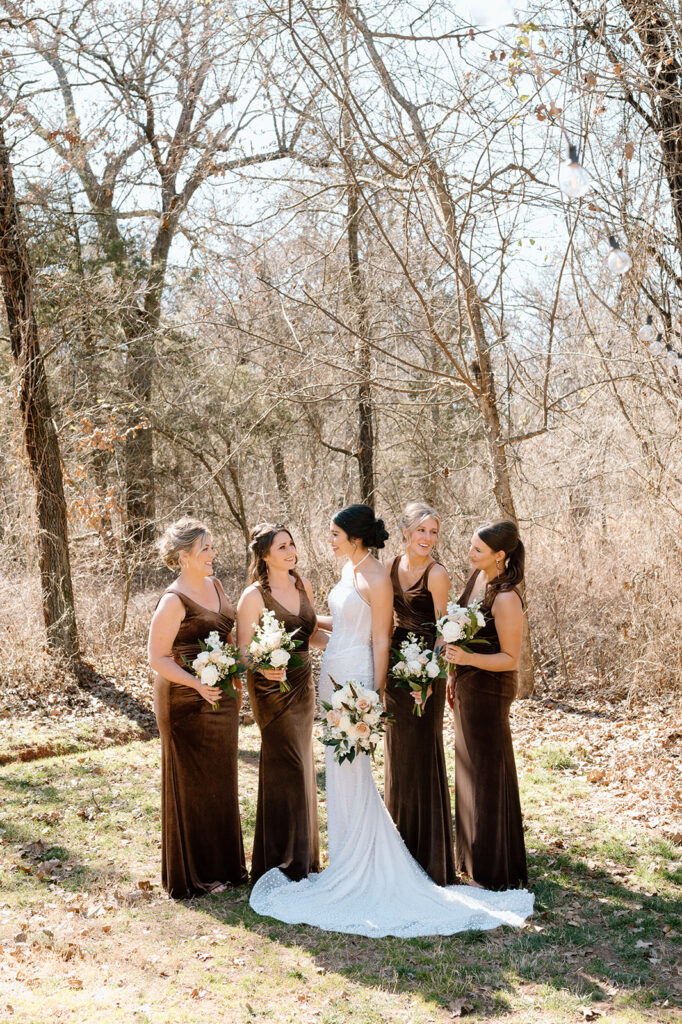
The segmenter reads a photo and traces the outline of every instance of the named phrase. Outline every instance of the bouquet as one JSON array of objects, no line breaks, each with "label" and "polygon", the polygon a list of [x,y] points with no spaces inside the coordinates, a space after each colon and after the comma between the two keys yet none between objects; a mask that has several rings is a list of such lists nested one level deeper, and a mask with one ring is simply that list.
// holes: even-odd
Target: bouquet
[{"label": "bouquet", "polygon": [[454,602],[448,602],[446,614],[437,621],[436,625],[438,634],[442,637],[445,643],[454,644],[471,653],[471,644],[488,644],[486,639],[476,639],[476,635],[485,624],[486,620],[480,609],[480,600],[476,600],[466,608]]},{"label": "bouquet", "polygon": [[421,717],[426,703],[432,692],[432,688],[434,680],[446,677],[446,670],[432,650],[427,647],[425,641],[419,638],[413,633],[409,633],[407,638],[400,646],[399,651],[392,651],[398,657],[391,671],[396,685],[408,689],[414,701],[413,713]]},{"label": "bouquet", "polygon": [[250,665],[255,672],[271,669],[285,669],[285,674],[279,685],[281,693],[289,692],[291,688],[286,679],[286,667],[294,668],[303,664],[301,657],[293,653],[302,641],[293,639],[297,629],[290,633],[285,630],[284,626],[268,608],[262,612],[262,622],[256,629],[248,648]]},{"label": "bouquet", "polygon": [[[191,664],[191,668],[204,685],[220,687],[229,697],[239,698],[240,694],[232,682],[233,678],[244,673],[246,669],[239,659],[239,650],[226,642],[221,641],[218,631],[212,631],[204,642],[199,640],[200,652]],[[213,704],[213,710],[217,708],[218,704]],[[189,668],[189,663],[185,657],[185,662]]]},{"label": "bouquet", "polygon": [[382,710],[378,693],[351,679],[341,686],[332,680],[334,687],[331,703],[321,702],[326,714],[323,723],[322,743],[334,748],[335,759],[340,765],[345,760],[352,762],[357,754],[362,752],[372,754],[385,728],[386,722],[391,716]]}]

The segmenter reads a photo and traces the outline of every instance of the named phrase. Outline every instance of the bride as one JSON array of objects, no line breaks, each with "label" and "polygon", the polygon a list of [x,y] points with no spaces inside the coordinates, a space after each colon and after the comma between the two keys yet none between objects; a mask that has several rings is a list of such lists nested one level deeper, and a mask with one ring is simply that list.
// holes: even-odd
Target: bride
[{"label": "bride", "polygon": [[[374,784],[369,755],[359,754],[353,762],[336,763],[331,748],[326,747],[326,795],[330,867],[295,883],[276,867],[262,876],[253,888],[249,903],[256,912],[289,923],[311,924],[325,930],[379,937],[389,935],[404,937],[453,933],[470,929],[489,929],[504,924],[519,926],[532,912],[533,896],[525,890],[495,892],[463,886],[438,887],[409,854]],[[348,556],[340,580],[328,596],[333,632],[324,655],[319,686],[321,700],[330,701],[334,682],[342,685],[348,678],[383,692],[387,673],[393,597],[388,571],[371,555],[369,548],[382,548],[388,536],[383,523],[367,505],[352,505],[335,514],[331,523],[330,544],[337,557]]]}]

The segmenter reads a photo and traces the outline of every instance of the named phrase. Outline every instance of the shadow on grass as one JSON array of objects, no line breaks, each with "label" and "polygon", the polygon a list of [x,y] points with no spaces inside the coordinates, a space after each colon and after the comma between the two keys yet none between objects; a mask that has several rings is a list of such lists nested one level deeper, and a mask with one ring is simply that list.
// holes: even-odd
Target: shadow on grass
[{"label": "shadow on grass", "polygon": [[109,707],[133,721],[145,732],[140,739],[158,737],[159,733],[154,712],[148,705],[121,688],[117,688],[110,680],[103,676],[91,665],[84,661],[79,661],[75,668],[75,674],[80,688],[92,693],[101,701]]},{"label": "shadow on grass", "polygon": [[[658,1000],[674,1003],[679,992],[669,969],[670,958],[652,962],[648,954],[660,947],[663,924],[673,927],[682,914],[682,903],[673,897],[642,893],[612,879],[606,872],[592,873],[580,859],[564,856],[551,877],[542,877],[535,886],[535,915],[523,930],[504,926],[487,932],[469,931],[453,935],[403,939],[391,937],[377,939],[322,931],[311,927],[286,925],[254,914],[247,902],[235,897],[236,890],[188,902],[187,907],[231,925],[237,923],[282,946],[301,949],[313,958],[318,967],[370,988],[419,996],[444,1010],[456,998],[465,999],[479,1017],[492,1018],[512,1013],[512,1001],[520,989],[532,994],[539,987],[549,991],[544,998],[611,1002],[615,996],[626,999],[630,1007],[644,1009]],[[539,856],[530,861],[532,876],[539,877],[548,870],[548,857]]]}]

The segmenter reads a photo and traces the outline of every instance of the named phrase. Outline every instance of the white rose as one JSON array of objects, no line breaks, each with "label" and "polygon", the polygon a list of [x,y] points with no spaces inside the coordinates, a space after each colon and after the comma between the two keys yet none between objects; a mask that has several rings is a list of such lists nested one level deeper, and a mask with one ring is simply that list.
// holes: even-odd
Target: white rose
[{"label": "white rose", "polygon": [[344,695],[343,690],[335,690],[331,697],[331,701],[332,707],[336,709],[340,708],[344,700]]},{"label": "white rose", "polygon": [[222,654],[217,663],[223,667],[229,667],[234,666],[236,662],[234,658],[230,656]]},{"label": "white rose", "polygon": [[461,639],[464,635],[464,631],[459,623],[452,621],[448,621],[442,625],[441,633],[446,643],[454,643]]},{"label": "white rose", "polygon": [[223,657],[222,653],[219,650],[213,649],[210,654],[210,661],[216,664],[220,664]]},{"label": "white rose", "polygon": [[210,686],[214,686],[217,682],[219,678],[219,674],[217,668],[213,665],[206,665],[201,672],[201,681],[203,685]]},{"label": "white rose", "polygon": [[273,650],[270,659],[270,661],[273,668],[282,668],[286,666],[290,660],[290,656],[288,652],[280,648]]},{"label": "white rose", "polygon": [[420,661],[415,659],[416,660],[409,660],[407,663],[407,672],[411,675],[420,676],[422,669],[422,665]]},{"label": "white rose", "polygon": [[349,740],[354,743],[359,739],[359,735],[357,725],[349,721],[349,727],[345,730],[347,734]]},{"label": "white rose", "polygon": [[203,663],[204,662],[200,662],[198,658],[192,662],[192,667],[196,673],[199,673],[202,667]]},{"label": "white rose", "polygon": [[375,725],[379,722],[380,718],[380,712],[376,709],[365,714],[364,719],[369,726]]},{"label": "white rose", "polygon": [[402,651],[403,655],[407,661],[417,659],[421,653],[419,645],[415,643],[411,643],[404,646]]},{"label": "white rose", "polygon": [[441,670],[438,661],[434,659],[430,661],[426,664],[426,673],[429,678],[433,679],[439,676]]},{"label": "white rose", "polygon": [[210,658],[210,653],[207,651],[202,651],[197,655],[196,661],[201,665],[205,665],[209,662]]},{"label": "white rose", "polygon": [[376,690],[372,689],[365,689],[362,694],[371,704],[375,705],[379,702],[380,698],[379,694]]},{"label": "white rose", "polygon": [[253,656],[254,658],[259,659],[263,655],[264,651],[263,645],[255,641],[253,641],[249,646],[249,651]]},{"label": "white rose", "polygon": [[419,661],[421,665],[426,665],[429,660],[429,653],[431,652],[423,652],[419,657],[417,660]]}]

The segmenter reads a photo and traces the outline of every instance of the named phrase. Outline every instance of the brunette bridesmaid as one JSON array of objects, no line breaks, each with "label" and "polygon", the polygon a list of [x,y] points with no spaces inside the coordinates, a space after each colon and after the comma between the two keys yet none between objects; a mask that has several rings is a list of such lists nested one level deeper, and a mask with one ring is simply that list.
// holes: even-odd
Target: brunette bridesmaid
[{"label": "brunette bridesmaid", "polygon": [[[385,733],[385,803],[410,853],[438,885],[451,885],[456,879],[454,862],[450,798],[443,744],[443,722],[446,688],[445,679],[436,680],[420,718],[414,712],[415,702],[408,690],[396,685],[389,671],[385,700],[386,708],[394,716]],[[394,595],[394,630],[391,642],[391,649],[396,651],[412,632],[433,650],[436,642],[436,619],[446,611],[450,582],[446,569],[432,557],[440,529],[439,515],[429,505],[414,501],[405,508],[401,522],[405,552],[391,563],[390,572]]]},{"label": "brunette bridesmaid", "polygon": [[167,565],[180,568],[179,576],[161,597],[152,620],[148,646],[150,667],[156,673],[154,685],[154,708],[161,737],[162,757],[162,883],[172,897],[185,898],[224,888],[226,883],[239,885],[247,881],[238,799],[238,701],[225,695],[219,688],[206,686],[184,666],[183,656],[191,663],[200,651],[199,640],[205,640],[211,631],[217,631],[224,642],[230,640],[235,616],[220,583],[213,576],[214,553],[211,535],[204,523],[185,517],[169,527],[159,545]]},{"label": "brunette bridesmaid", "polygon": [[315,697],[308,645],[325,646],[328,634],[318,631],[311,584],[296,573],[296,545],[287,526],[264,523],[252,530],[250,547],[253,557],[250,572],[251,584],[241,596],[237,611],[237,629],[240,647],[245,659],[249,643],[265,609],[270,609],[289,632],[296,630],[296,639],[303,642],[295,651],[303,660],[302,666],[286,669],[288,692],[281,692],[279,684],[285,672],[281,669],[247,673],[248,689],[253,712],[261,733],[258,797],[251,876],[254,883],[269,869],[278,867],[295,881],[319,870],[319,840],[312,736],[315,707]]},{"label": "brunette bridesmaid", "polygon": [[525,551],[514,522],[501,520],[479,527],[473,535],[468,557],[474,569],[458,602],[465,607],[478,598],[487,622],[476,636],[489,642],[475,653],[468,653],[453,644],[446,647],[446,657],[456,668],[448,684],[448,698],[455,710],[455,812],[457,868],[477,884],[493,891],[527,886],[526,856],[516,769],[508,714],[518,688],[517,668],[520,656],[523,621],[523,603],[518,588],[524,577]]}]

